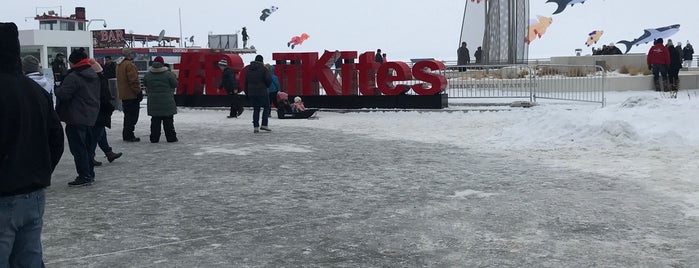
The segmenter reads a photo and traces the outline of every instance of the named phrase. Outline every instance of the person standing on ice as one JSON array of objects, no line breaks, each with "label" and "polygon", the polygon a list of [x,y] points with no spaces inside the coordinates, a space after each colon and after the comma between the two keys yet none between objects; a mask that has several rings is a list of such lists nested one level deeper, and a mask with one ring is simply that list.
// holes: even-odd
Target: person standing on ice
[{"label": "person standing on ice", "polygon": [[280,84],[278,78],[274,73],[275,72],[275,68],[274,66],[269,64],[265,64],[265,66],[268,70],[270,73],[272,79],[272,83],[269,87],[268,89],[269,95],[269,99],[272,106],[273,104],[275,108],[279,109],[279,106],[277,100],[277,95],[280,90]]},{"label": "person standing on ice", "polygon": [[122,49],[123,60],[117,62],[116,75],[117,81],[118,95],[122,101],[122,106],[124,117],[122,135],[123,140],[127,142],[140,142],[140,138],[136,137],[134,133],[136,125],[138,121],[140,110],[140,104],[143,99],[143,94],[141,91],[138,71],[136,65],[132,62],[133,56],[132,50],[128,48]]},{"label": "person standing on ice", "polygon": [[69,186],[83,186],[91,184],[95,180],[94,165],[95,146],[97,142],[93,134],[93,128],[97,119],[100,107],[100,84],[97,73],[91,67],[90,62],[87,54],[82,47],[72,51],[69,57],[71,67],[60,86],[55,90],[56,98],[56,110],[61,121],[66,123],[65,130],[71,153],[74,157],[75,166],[78,175],[74,181],[68,182]]},{"label": "person standing on ice", "polygon": [[63,153],[64,147],[64,135],[61,123],[49,100],[49,94],[39,85],[27,77],[23,76],[20,64],[20,46],[17,27],[14,23],[0,23],[0,83],[2,87],[0,94],[0,267],[44,267],[41,237],[43,225],[43,216],[46,202],[44,189],[51,184],[51,176]]},{"label": "person standing on ice", "polygon": [[[251,62],[246,73],[244,83],[244,88],[253,105],[253,119],[254,133],[260,132],[260,130],[271,131],[271,130],[268,126],[268,120],[270,112],[270,103],[268,89],[272,83],[272,78],[270,72],[265,68],[262,55],[257,55],[254,61]],[[263,108],[262,119],[261,126],[260,123],[260,109]]]},{"label": "person standing on ice", "polygon": [[[98,114],[97,119],[93,128],[92,133],[96,141],[92,150],[95,151],[98,144],[105,156],[110,163],[122,156],[122,153],[114,153],[112,148],[108,142],[106,128],[111,128],[111,117],[115,108],[112,103],[114,99],[109,90],[108,81],[100,64],[93,59],[90,59],[91,68],[97,73],[100,84],[100,108]],[[93,159],[93,165],[101,167],[102,163]]]},{"label": "person standing on ice", "polygon": [[178,141],[174,125],[174,116],[177,112],[176,104],[174,98],[174,92],[178,84],[174,74],[164,64],[164,60],[161,56],[157,56],[142,80],[148,94],[147,103],[147,113],[151,116],[150,133],[150,143],[158,143],[161,135],[161,123],[165,134],[166,141],[170,143]]},{"label": "person standing on ice", "polygon": [[35,81],[47,91],[51,97],[52,108],[53,106],[53,91],[54,85],[51,84],[41,72],[41,69],[39,61],[37,58],[31,55],[27,55],[22,60],[22,70],[25,75]]},{"label": "person standing on ice", "polygon": [[221,84],[219,85],[219,89],[222,88],[226,91],[229,97],[230,101],[230,112],[228,118],[236,118],[241,115],[244,111],[244,109],[240,103],[239,96],[239,85],[234,73],[228,65],[228,61],[224,58],[219,61],[218,64],[219,69],[222,71]]}]

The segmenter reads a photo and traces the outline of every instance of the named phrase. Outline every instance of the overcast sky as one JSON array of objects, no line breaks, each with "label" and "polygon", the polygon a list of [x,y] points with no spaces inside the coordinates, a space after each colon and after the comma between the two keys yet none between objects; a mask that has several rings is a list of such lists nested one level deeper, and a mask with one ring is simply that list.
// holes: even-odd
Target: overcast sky
[{"label": "overcast sky", "polygon": [[[168,36],[180,36],[180,22],[177,9],[181,9],[182,36],[195,36],[195,45],[206,47],[206,40],[209,32],[216,34],[234,34],[246,25],[251,38],[249,42],[268,60],[273,52],[294,51],[353,50],[362,51],[373,51],[380,47],[387,55],[389,60],[407,60],[411,58],[434,58],[442,60],[456,60],[456,50],[459,42],[465,0],[345,0],[295,0],[291,1],[269,0],[240,1],[188,0],[111,1],[45,0],[6,0],[0,13],[0,21],[13,21],[22,29],[38,29],[38,23],[32,19],[38,8],[39,13],[62,6],[64,17],[73,13],[76,6],[85,6],[88,19],[107,19],[108,29],[124,29],[135,33],[157,35],[163,28]],[[655,28],[681,23],[681,31],[671,38],[684,42],[699,37],[697,17],[699,13],[699,0],[588,0],[583,4],[577,4],[556,15],[551,15],[556,8],[556,4],[540,0],[531,0],[531,17],[538,15],[553,16],[553,23],[541,40],[534,41],[530,48],[530,58],[539,58],[560,55],[573,55],[575,48],[583,48],[586,54],[591,50],[584,45],[588,33],[594,30],[605,30],[598,46],[624,39],[631,40],[640,36],[645,28]],[[285,45],[290,38],[305,32],[311,36],[303,45],[292,50]],[[259,20],[261,10],[272,5],[278,6],[279,10],[263,22]],[[649,45],[634,48],[631,52],[647,52]],[[102,29],[102,22],[91,25],[91,30]]]}]

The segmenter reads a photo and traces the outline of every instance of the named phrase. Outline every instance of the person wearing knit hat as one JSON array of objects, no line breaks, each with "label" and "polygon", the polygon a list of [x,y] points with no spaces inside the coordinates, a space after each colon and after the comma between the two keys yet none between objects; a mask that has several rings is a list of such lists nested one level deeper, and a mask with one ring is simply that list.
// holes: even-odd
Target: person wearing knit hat
[{"label": "person wearing knit hat", "polygon": [[40,71],[39,60],[35,57],[31,55],[29,55],[22,58],[22,70],[24,74],[35,73],[33,72],[38,72]]},{"label": "person wearing knit hat", "polygon": [[[89,59],[91,68],[97,73],[100,84],[100,105],[98,115],[95,124],[92,128],[92,133],[95,138],[96,142],[91,150],[94,152],[98,145],[110,163],[122,156],[122,153],[114,153],[112,148],[108,143],[106,128],[111,128],[111,117],[115,108],[112,103],[114,99],[109,89],[108,80],[101,65],[93,59]],[[100,166],[103,164],[93,158],[92,162],[94,166]]]},{"label": "person wearing knit hat", "polygon": [[163,65],[161,57],[160,61],[153,61],[152,65],[147,73],[143,76],[143,84],[148,94],[147,103],[147,114],[151,116],[150,133],[150,143],[159,143],[161,135],[161,130],[164,130],[166,141],[170,143],[178,141],[174,125],[174,116],[177,112],[177,109],[174,97],[174,93],[178,84],[174,74],[168,68]]},{"label": "person wearing knit hat", "polygon": [[163,66],[169,69],[170,69],[170,65],[164,62],[164,58],[161,56],[157,56],[153,59],[153,63],[150,64],[152,64],[156,62],[160,63]]},{"label": "person wearing knit hat", "polygon": [[100,81],[98,76],[91,66],[84,49],[74,49],[70,55],[71,69],[62,81],[61,86],[55,89],[55,93],[57,101],[56,110],[61,120],[66,123],[66,134],[69,146],[74,159],[77,175],[76,179],[68,184],[72,186],[84,186],[93,183],[95,178],[93,158],[96,141],[92,133],[92,129],[98,117],[100,106]]},{"label": "person wearing knit hat", "polygon": [[43,267],[41,238],[44,209],[51,209],[45,206],[46,201],[45,188],[50,185],[52,172],[60,160],[64,149],[64,139],[62,127],[55,112],[50,106],[48,95],[40,86],[21,74],[20,59],[20,49],[17,26],[13,23],[0,23],[0,84],[2,88],[0,92],[0,155],[2,165],[0,175],[0,224],[0,267]]},{"label": "person wearing knit hat", "polygon": [[133,54],[132,50],[128,48],[124,48],[122,51],[124,58],[121,62],[117,64],[116,72],[118,95],[122,102],[122,109],[124,115],[122,133],[122,139],[127,142],[139,142],[140,138],[136,137],[134,133],[136,125],[138,121],[140,110],[140,104],[143,99],[143,95],[137,67],[133,62]]},{"label": "person wearing knit hat", "polygon": [[228,118],[236,118],[241,115],[244,111],[244,109],[240,102],[239,97],[239,84],[233,71],[228,65],[228,62],[226,58],[222,58],[218,63],[218,67],[222,72],[221,82],[218,88],[226,90],[229,97],[230,103],[230,110]]},{"label": "person wearing knit hat", "polygon": [[69,57],[69,62],[73,65],[77,64],[79,62],[88,58],[88,56],[84,48],[77,48],[79,49],[74,49],[71,53]]},{"label": "person wearing knit hat", "polygon": [[22,70],[25,75],[30,78],[36,82],[50,94],[51,100],[52,108],[53,106],[53,89],[54,87],[46,78],[41,72],[39,61],[37,58],[31,55],[29,55],[22,58]]}]

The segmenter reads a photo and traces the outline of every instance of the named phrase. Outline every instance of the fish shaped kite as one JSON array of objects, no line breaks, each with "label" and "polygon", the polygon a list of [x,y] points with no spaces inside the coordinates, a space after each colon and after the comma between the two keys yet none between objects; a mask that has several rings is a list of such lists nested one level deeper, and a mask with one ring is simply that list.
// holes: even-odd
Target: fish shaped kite
[{"label": "fish shaped kite", "polygon": [[266,21],[267,18],[273,13],[278,10],[278,7],[274,6],[270,6],[272,7],[261,10],[262,14],[260,17],[261,22],[262,21]]},{"label": "fish shaped kite", "polygon": [[534,19],[530,20],[530,24],[529,28],[528,35],[525,39],[525,43],[529,44],[536,39],[542,37],[545,33],[547,29],[552,23],[552,18],[550,17],[537,16],[538,20]]},{"label": "fish shaped kite", "polygon": [[287,44],[288,48],[289,46],[293,49],[296,47],[294,46],[300,45],[311,36],[307,35],[309,34],[304,33],[299,36],[295,36],[291,38],[291,39]]},{"label": "fish shaped kite", "polygon": [[641,44],[645,44],[653,41],[658,38],[666,38],[672,36],[680,30],[680,24],[675,24],[669,26],[652,29],[645,29],[643,34],[639,37],[631,41],[623,40],[616,43],[620,44],[624,44],[626,47],[624,54],[628,53],[634,45],[637,46]]},{"label": "fish shaped kite", "polygon": [[599,30],[595,30],[588,34],[588,37],[586,43],[585,43],[588,47],[592,45],[592,44],[596,44],[599,39],[600,39],[604,32],[605,31]]},{"label": "fish shaped kite", "polygon": [[587,0],[547,0],[546,4],[552,2],[557,4],[558,5],[557,10],[552,14],[558,14],[562,12],[566,9],[569,4],[571,7],[578,3],[583,3]]}]

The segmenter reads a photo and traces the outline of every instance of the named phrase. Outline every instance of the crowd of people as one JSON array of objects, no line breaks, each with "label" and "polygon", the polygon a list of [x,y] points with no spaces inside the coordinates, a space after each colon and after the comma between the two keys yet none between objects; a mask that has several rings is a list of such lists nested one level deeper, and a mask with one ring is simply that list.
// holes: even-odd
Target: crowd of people
[{"label": "crowd of people", "polygon": [[663,38],[654,39],[654,44],[649,50],[647,57],[648,68],[652,71],[653,75],[654,87],[656,91],[667,91],[678,92],[680,85],[679,72],[683,67],[687,68],[691,66],[694,50],[689,42],[683,49],[681,42],[674,46],[672,39],[668,39],[667,43],[663,44]]},{"label": "crowd of people", "polygon": [[592,54],[595,55],[619,55],[623,54],[621,50],[617,47],[616,47],[614,43],[610,43],[609,45],[603,45],[602,48],[597,49],[599,48],[592,47]]}]

